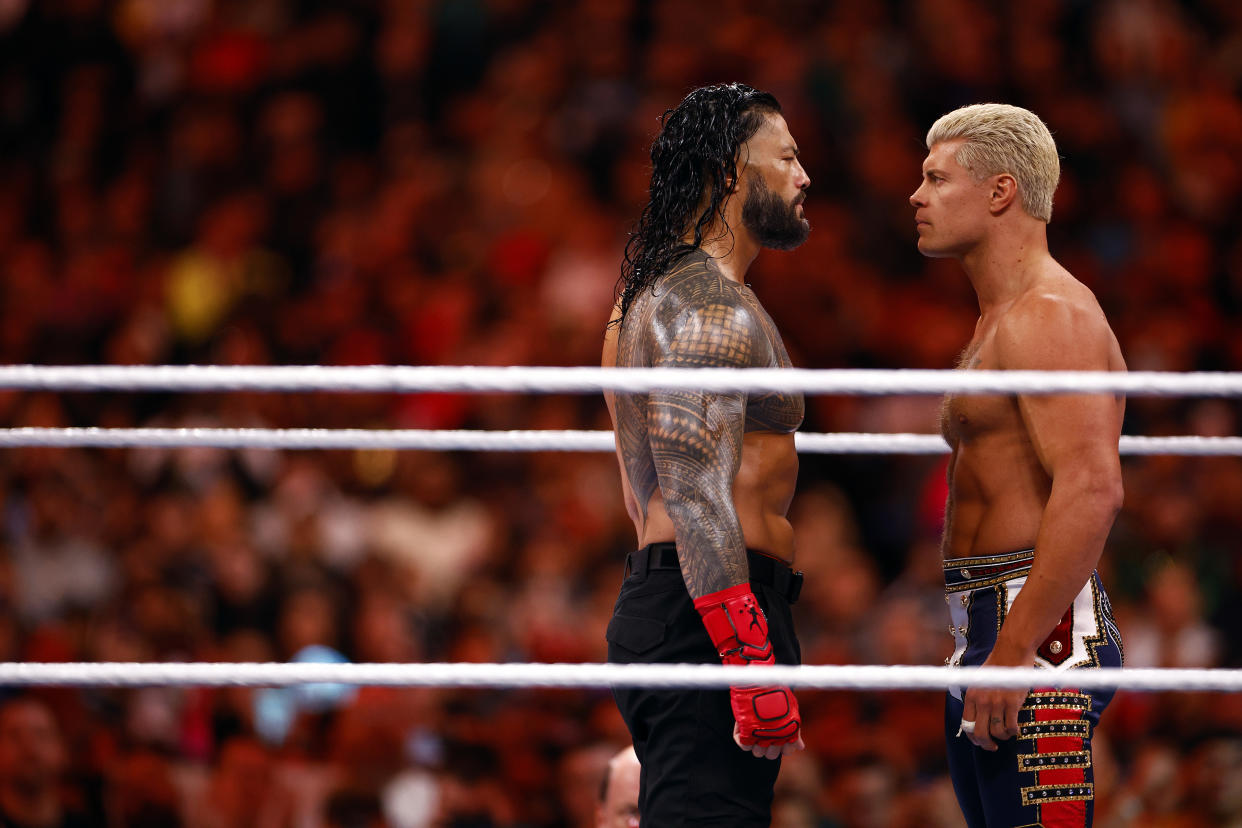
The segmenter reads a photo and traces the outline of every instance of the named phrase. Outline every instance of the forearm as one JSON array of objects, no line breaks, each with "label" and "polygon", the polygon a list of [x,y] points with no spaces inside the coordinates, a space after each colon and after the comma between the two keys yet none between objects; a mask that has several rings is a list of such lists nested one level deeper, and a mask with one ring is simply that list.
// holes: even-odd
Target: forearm
[{"label": "forearm", "polygon": [[674,526],[679,560],[687,588],[693,599],[748,581],[749,575],[743,534],[732,500],[730,487],[721,487],[718,482],[701,481],[697,491],[686,491],[687,486],[675,485],[664,487],[665,506]]},{"label": "forearm", "polygon": [[664,506],[672,522],[683,576],[692,599],[748,581],[744,536],[733,500],[733,480],[739,466],[742,448],[742,402],[740,397],[685,394],[653,395],[651,449]]},{"label": "forearm", "polygon": [[1120,503],[1120,483],[1096,483],[1088,476],[1080,482],[1055,483],[1044,511],[1037,539],[1031,572],[1006,616],[997,640],[997,649],[1013,653],[1033,654],[1059,621],[1096,568]]}]

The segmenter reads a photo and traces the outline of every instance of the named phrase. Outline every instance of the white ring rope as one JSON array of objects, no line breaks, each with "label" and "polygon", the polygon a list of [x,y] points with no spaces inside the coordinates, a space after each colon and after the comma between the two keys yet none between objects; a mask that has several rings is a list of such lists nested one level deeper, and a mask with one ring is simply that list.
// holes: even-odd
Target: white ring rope
[{"label": "white ring rope", "polygon": [[1108,668],[1064,671],[1029,668],[845,665],[741,666],[666,664],[434,663],[412,664],[242,663],[21,663],[0,663],[0,685],[46,685],[92,687],[184,686],[283,686],[326,683],[354,685],[418,687],[607,687],[611,686],[676,687],[724,687],[733,684],[778,684],[794,687],[825,689],[943,689],[956,686],[1118,688],[1135,691],[1197,691],[1234,692],[1242,690],[1242,669],[1204,669]]},{"label": "white ring rope", "polygon": [[1242,396],[1242,372],[1162,372],[887,370],[834,369],[624,368],[530,366],[218,366],[70,366],[0,365],[0,389],[79,391],[228,391],[513,392],[597,392],[603,390],[642,392],[653,388],[716,391],[797,391],[809,394],[885,395],[890,394],[1030,394],[1104,392],[1134,395],[1232,397]]},{"label": "white ring rope", "polygon": [[[0,428],[0,448],[28,446],[51,447],[187,447],[288,449],[440,450],[610,452],[614,449],[613,431],[556,430],[432,430],[207,428]],[[801,433],[795,433],[795,445],[799,452],[829,454],[944,454],[950,448],[940,435],[907,433]],[[1242,456],[1242,437],[1218,437],[1188,436],[1154,437],[1122,435],[1118,448],[1122,455]]]},{"label": "white ring rope", "polygon": [[[1221,373],[750,369],[622,369],[545,367],[405,366],[332,367],[314,366],[25,366],[0,366],[0,388],[73,391],[127,390],[194,391],[379,391],[548,392],[645,391],[654,388],[724,391],[799,391],[810,394],[1125,393],[1135,395],[1242,397],[1242,374]],[[1117,688],[1140,691],[1172,690],[1234,692],[1242,690],[1242,670],[1111,669],[1059,671],[1018,668],[817,665],[750,667],[708,665],[616,664],[18,663],[0,663],[0,684],[96,687],[179,686],[283,686],[320,683],[420,687],[723,687],[732,684],[783,684],[791,687],[858,689],[942,689],[953,686]],[[401,448],[604,451],[613,449],[612,432],[421,431],[217,429],[25,429],[0,433],[0,446],[213,446],[225,448]],[[799,451],[851,453],[944,453],[948,448],[937,434],[797,434]],[[1119,448],[1126,454],[1240,454],[1242,438],[1164,437],[1122,437]]]}]

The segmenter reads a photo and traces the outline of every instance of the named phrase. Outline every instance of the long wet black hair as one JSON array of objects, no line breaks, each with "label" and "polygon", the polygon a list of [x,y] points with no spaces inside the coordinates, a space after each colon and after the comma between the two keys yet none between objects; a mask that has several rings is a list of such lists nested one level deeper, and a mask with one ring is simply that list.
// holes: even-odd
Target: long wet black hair
[{"label": "long wet black hair", "polygon": [[[689,94],[676,108],[666,111],[661,118],[661,128],[651,147],[652,170],[649,199],[626,246],[618,286],[621,320],[640,291],[650,287],[678,256],[703,244],[704,234],[717,216],[724,223],[722,204],[737,180],[736,159],[740,146],[754,135],[768,113],[782,112],[776,97],[736,82],[699,88]],[[711,191],[706,204],[701,207],[706,191]],[[690,230],[693,241],[683,239]]]}]

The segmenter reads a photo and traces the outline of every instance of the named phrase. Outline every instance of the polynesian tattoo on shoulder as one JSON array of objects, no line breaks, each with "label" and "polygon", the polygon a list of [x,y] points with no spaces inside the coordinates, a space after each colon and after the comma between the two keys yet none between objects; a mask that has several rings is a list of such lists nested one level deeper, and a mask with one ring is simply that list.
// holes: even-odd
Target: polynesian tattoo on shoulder
[{"label": "polynesian tattoo on shoulder", "polygon": [[[802,418],[801,395],[763,395],[748,402],[746,393],[678,391],[617,395],[617,432],[629,480],[643,514],[658,488],[676,531],[678,551],[686,586],[694,598],[747,580],[745,543],[733,501],[733,481],[741,462],[743,434],[748,429],[787,429],[791,417]],[[750,367],[789,364],[770,321],[751,293],[728,281],[703,257],[690,257],[660,280],[655,294],[644,294],[631,308],[619,337],[618,366],[701,367]]]}]

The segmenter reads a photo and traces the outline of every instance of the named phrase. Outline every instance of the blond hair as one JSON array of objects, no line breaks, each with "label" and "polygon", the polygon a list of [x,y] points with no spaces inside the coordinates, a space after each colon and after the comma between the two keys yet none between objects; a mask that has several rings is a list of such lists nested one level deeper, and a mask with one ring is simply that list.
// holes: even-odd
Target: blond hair
[{"label": "blond hair", "polygon": [[1060,166],[1055,143],[1048,129],[1038,116],[1024,108],[1005,104],[986,103],[965,106],[944,115],[934,123],[927,134],[926,143],[930,150],[935,144],[956,139],[965,139],[955,155],[955,160],[974,175],[977,180],[1003,173],[1011,174],[1017,182],[1020,202],[1024,210],[1033,217],[1046,222],[1051,220],[1054,193],[1059,180]]}]

